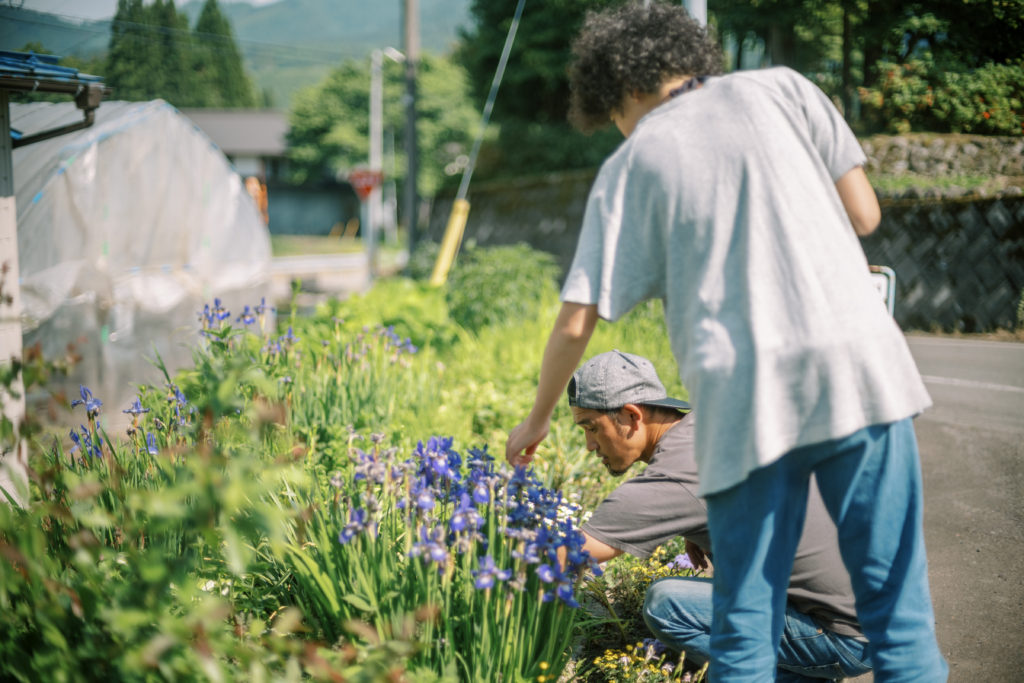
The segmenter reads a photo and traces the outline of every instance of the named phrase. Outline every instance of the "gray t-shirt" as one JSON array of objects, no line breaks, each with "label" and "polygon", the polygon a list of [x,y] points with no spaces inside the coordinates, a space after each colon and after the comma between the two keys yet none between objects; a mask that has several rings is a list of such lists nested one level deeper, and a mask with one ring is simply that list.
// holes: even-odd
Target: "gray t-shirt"
[{"label": "gray t-shirt", "polygon": [[866,160],[854,135],[823,92],[793,69],[781,68],[737,72],[707,80],[704,86],[664,103],[642,118],[629,138],[605,162],[591,189],[575,256],[562,291],[562,301],[596,305],[600,317],[614,321],[643,299],[662,298],[672,351],[696,412],[697,450],[702,496],[724,491],[795,448],[842,438],[870,425],[891,423],[919,413],[931,403],[905,340],[872,284],[866,259],[837,192],[834,182]]},{"label": "gray t-shirt", "polygon": [[[698,495],[697,465],[694,456],[694,419],[688,416],[667,431],[658,442],[645,472],[622,483],[599,506],[582,528],[584,532],[609,546],[642,558],[648,557],[660,545],[678,536],[684,537],[707,551],[712,548],[708,531],[706,505]],[[856,616],[854,598],[849,577],[840,557],[836,529],[825,508],[812,477],[804,527],[795,556],[788,592],[788,599],[795,609],[814,618],[822,627],[842,635],[863,638]]]}]

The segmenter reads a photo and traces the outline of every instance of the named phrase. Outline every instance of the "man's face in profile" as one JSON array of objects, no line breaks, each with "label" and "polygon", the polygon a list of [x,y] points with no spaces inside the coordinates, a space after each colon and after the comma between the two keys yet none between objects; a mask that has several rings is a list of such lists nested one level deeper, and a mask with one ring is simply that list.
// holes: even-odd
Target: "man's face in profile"
[{"label": "man's face in profile", "polygon": [[628,419],[624,420],[622,410],[612,414],[596,410],[572,407],[574,422],[582,429],[585,436],[587,450],[596,454],[610,473],[615,476],[622,476],[642,454],[642,445],[636,432],[632,428]]}]

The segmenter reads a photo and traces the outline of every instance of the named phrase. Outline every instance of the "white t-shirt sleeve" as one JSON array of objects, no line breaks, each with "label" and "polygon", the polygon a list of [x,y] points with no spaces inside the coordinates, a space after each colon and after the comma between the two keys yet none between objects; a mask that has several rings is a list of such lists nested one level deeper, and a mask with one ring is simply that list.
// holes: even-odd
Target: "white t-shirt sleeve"
[{"label": "white t-shirt sleeve", "polygon": [[794,95],[801,104],[808,126],[812,141],[834,181],[838,180],[850,170],[866,163],[866,157],[857,139],[837,108],[822,90],[807,78],[792,70],[785,69],[796,91]]},{"label": "white t-shirt sleeve", "polygon": [[603,166],[590,192],[574,258],[561,293],[561,301],[582,304],[597,304],[599,317],[614,322],[641,301],[663,297],[664,285],[665,232],[659,193],[643,190],[649,186],[644,180],[642,171],[631,167],[629,144],[624,144]]}]

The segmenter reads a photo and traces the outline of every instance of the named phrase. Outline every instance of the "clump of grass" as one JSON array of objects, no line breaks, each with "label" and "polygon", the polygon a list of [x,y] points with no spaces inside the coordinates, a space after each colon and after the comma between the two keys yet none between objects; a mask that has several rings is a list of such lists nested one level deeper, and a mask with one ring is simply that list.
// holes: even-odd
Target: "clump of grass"
[{"label": "clump of grass", "polygon": [[967,194],[986,194],[998,191],[1019,183],[1017,179],[1000,176],[963,174],[958,175],[932,176],[907,172],[896,175],[880,174],[872,175],[870,179],[875,190],[883,195],[899,195],[911,189],[946,191],[958,187]]}]

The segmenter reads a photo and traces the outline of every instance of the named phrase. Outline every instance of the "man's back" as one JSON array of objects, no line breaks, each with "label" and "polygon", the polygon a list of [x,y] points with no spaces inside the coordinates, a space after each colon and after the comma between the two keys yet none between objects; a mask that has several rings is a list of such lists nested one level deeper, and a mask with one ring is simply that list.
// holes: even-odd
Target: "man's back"
[{"label": "man's back", "polygon": [[797,447],[844,436],[870,424],[893,422],[921,411],[930,403],[905,343],[872,286],[864,256],[835,188],[835,180],[865,160],[856,140],[824,94],[798,73],[783,68],[711,78],[699,89],[683,94],[651,111],[603,167],[591,193],[577,254],[563,290],[563,301],[597,302],[599,315],[612,321],[646,298],[664,297],[668,330],[682,379],[698,405],[698,457],[702,470],[701,494],[707,495],[741,482],[748,472]]}]

